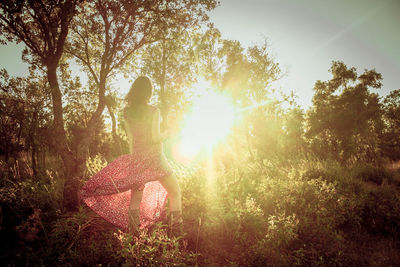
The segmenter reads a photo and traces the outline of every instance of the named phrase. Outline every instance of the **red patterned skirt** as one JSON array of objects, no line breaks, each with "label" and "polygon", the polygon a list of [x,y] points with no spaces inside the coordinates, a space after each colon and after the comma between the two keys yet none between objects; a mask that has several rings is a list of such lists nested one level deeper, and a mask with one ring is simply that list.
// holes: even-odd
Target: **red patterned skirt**
[{"label": "red patterned skirt", "polygon": [[142,200],[140,206],[140,214],[141,228],[147,227],[160,220],[165,216],[165,209],[168,193],[158,181],[158,180],[170,175],[171,171],[158,151],[143,151],[121,156],[113,161],[87,181],[80,191],[80,198],[94,211],[106,220],[127,232],[128,227],[128,212],[131,195],[131,189],[135,188],[139,190],[143,190]]}]

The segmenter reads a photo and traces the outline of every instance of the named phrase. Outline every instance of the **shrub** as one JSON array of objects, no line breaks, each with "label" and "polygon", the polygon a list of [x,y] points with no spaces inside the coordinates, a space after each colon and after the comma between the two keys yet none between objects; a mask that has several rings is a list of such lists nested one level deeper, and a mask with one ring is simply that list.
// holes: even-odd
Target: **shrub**
[{"label": "shrub", "polygon": [[393,184],[394,179],[393,181],[393,176],[390,172],[385,169],[381,167],[377,167],[369,165],[361,164],[353,167],[352,171],[352,175],[353,177],[361,180],[367,182],[371,182],[380,185],[384,182]]},{"label": "shrub", "polygon": [[131,235],[118,232],[116,235],[122,246],[120,250],[116,251],[116,259],[126,266],[191,266],[196,264],[198,255],[187,250],[187,242],[180,240],[180,238],[172,238],[168,237],[165,227],[159,224],[150,231],[144,231],[137,237],[132,237]]},{"label": "shrub", "polygon": [[[0,190],[0,199],[6,208],[12,207],[20,216],[19,222],[14,224],[15,234],[14,239],[19,241],[14,244],[16,259],[5,261],[13,265],[105,265],[128,266],[143,265],[186,266],[190,265],[237,266],[280,266],[349,265],[386,264],[397,257],[400,223],[400,194],[398,188],[390,182],[390,174],[379,168],[359,165],[349,170],[332,161],[319,161],[315,160],[285,163],[265,162],[241,163],[239,168],[233,164],[229,167],[220,166],[212,171],[206,168],[180,167],[179,182],[182,188],[183,204],[184,230],[187,234],[184,239],[169,238],[164,225],[159,224],[135,237],[120,231],[84,207],[75,213],[61,214],[58,208],[61,195],[60,184],[49,178],[50,182],[2,180],[3,186]],[[89,170],[94,172],[106,163],[99,157],[88,161]],[[19,234],[26,232],[36,235],[33,241],[22,243],[23,238]],[[383,178],[379,186],[369,182],[377,177]],[[384,245],[386,240],[391,246],[388,251]]]},{"label": "shrub", "polygon": [[363,226],[369,233],[390,236],[400,237],[400,211],[399,207],[400,199],[400,194],[397,189],[391,186],[385,185],[378,188],[373,188],[363,196],[363,207],[361,213]]}]

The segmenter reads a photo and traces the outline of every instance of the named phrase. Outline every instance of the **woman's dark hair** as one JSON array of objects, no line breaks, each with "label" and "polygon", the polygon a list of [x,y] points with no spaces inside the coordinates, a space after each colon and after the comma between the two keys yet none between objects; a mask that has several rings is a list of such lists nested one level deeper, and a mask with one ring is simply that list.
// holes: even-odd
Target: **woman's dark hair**
[{"label": "woman's dark hair", "polygon": [[149,78],[145,76],[140,76],[135,80],[130,89],[126,97],[127,102],[128,104],[125,110],[125,115],[127,118],[138,119],[144,119],[144,115],[149,101],[152,95],[153,86]]}]

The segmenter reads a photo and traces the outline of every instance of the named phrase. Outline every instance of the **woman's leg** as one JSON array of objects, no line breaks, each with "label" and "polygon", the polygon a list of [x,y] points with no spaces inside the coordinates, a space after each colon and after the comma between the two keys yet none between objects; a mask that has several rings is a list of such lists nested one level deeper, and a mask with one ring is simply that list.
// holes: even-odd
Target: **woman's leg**
[{"label": "woman's leg", "polygon": [[132,210],[137,210],[139,209],[142,198],[143,192],[142,190],[131,189],[131,196],[130,205],[129,209]]},{"label": "woman's leg", "polygon": [[181,199],[181,191],[177,180],[175,175],[171,175],[159,181],[166,190],[168,192],[169,200],[170,220],[169,224],[170,228],[170,233],[174,236],[181,236],[183,232],[182,208]]},{"label": "woman's leg", "polygon": [[140,205],[143,193],[143,191],[134,189],[131,189],[131,198],[128,213],[128,226],[129,232],[134,234],[139,229],[140,223]]},{"label": "woman's leg", "polygon": [[172,175],[165,177],[159,181],[166,190],[168,192],[169,200],[169,208],[170,212],[181,212],[182,208],[181,199],[181,191],[176,177],[173,173]]}]

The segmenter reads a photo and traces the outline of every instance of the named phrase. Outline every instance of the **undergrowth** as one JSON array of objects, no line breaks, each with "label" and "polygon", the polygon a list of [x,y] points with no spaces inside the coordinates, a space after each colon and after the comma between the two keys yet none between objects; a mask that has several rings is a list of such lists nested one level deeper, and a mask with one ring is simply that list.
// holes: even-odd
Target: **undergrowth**
[{"label": "undergrowth", "polygon": [[[39,179],[17,179],[11,175],[2,179],[0,191],[0,202],[2,210],[1,239],[10,241],[1,245],[1,261],[10,266],[29,265],[51,266],[56,265],[85,266],[101,265],[118,266],[191,266],[195,265],[232,266],[312,266],[317,265],[342,266],[354,265],[395,266],[400,260],[400,209],[399,175],[396,171],[368,165],[354,165],[348,169],[335,162],[311,160],[294,162],[280,166],[268,161],[240,164],[241,168],[216,163],[213,173],[205,168],[185,171],[181,169],[179,179],[182,188],[184,225],[186,235],[182,238],[172,238],[168,236],[165,225],[159,224],[135,237],[121,231],[103,220],[83,205],[76,213],[64,213],[61,208],[62,184],[51,172]],[[100,159],[97,164],[104,164]]]}]

